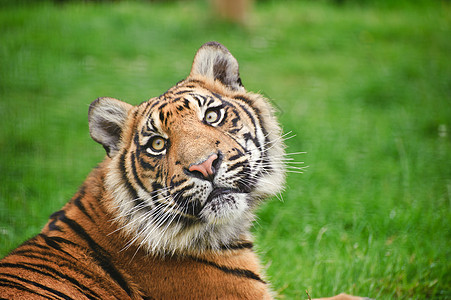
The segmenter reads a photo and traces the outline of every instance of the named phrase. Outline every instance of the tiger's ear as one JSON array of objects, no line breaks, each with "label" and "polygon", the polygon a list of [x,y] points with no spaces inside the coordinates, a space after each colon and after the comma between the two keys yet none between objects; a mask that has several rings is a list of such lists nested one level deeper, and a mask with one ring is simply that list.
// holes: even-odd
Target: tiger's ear
[{"label": "tiger's ear", "polygon": [[240,90],[244,90],[239,73],[239,66],[237,61],[225,46],[217,42],[208,42],[202,46],[197,52],[195,56],[190,74],[190,76],[201,75],[213,80],[218,80],[230,89],[238,91]]},{"label": "tiger's ear", "polygon": [[91,137],[97,142],[103,145],[109,157],[114,156],[119,149],[121,136],[124,128],[128,113],[133,106],[113,98],[108,98],[99,98],[92,102],[89,108],[88,118],[89,122],[89,129]]}]

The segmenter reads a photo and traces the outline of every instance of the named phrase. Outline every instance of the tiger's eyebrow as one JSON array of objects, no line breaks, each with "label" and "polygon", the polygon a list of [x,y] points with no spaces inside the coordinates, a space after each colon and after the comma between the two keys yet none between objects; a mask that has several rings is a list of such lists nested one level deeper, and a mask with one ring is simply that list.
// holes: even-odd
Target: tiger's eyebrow
[{"label": "tiger's eyebrow", "polygon": [[215,106],[221,106],[225,102],[222,98],[222,97],[217,94],[213,93],[213,95],[204,95],[192,93],[188,94],[195,100],[197,101],[198,107],[211,106],[218,100],[222,103]]},{"label": "tiger's eyebrow", "polygon": [[159,132],[158,129],[157,129],[154,121],[153,118],[152,119],[150,115],[149,118],[148,122],[146,122],[147,128],[150,131],[155,132]]},{"label": "tiger's eyebrow", "polygon": [[162,112],[154,111],[155,112],[150,112],[144,117],[148,119],[147,120],[141,130],[141,134],[145,137],[156,135],[160,135],[165,138],[169,138],[166,132],[160,127],[158,126],[162,126],[161,121],[160,122]]},{"label": "tiger's eyebrow", "polygon": [[199,107],[200,107],[204,106],[207,99],[207,97],[199,94],[192,93],[188,94],[194,99],[197,101]]},{"label": "tiger's eyebrow", "polygon": [[[207,104],[205,105],[209,106],[215,102],[215,98],[211,96],[208,97],[209,100]],[[222,100],[221,98],[220,100]]]}]

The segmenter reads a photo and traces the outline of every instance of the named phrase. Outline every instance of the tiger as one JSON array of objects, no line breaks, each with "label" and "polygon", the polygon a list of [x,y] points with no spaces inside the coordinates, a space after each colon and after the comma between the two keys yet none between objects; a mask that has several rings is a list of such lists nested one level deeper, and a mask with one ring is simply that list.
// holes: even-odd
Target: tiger
[{"label": "tiger", "polygon": [[[272,299],[277,297],[270,286],[255,252],[250,228],[255,218],[255,210],[262,201],[282,191],[285,180],[285,149],[281,129],[269,100],[259,94],[246,91],[240,78],[238,62],[225,46],[217,42],[207,42],[196,52],[189,76],[159,96],[134,106],[113,98],[105,97],[97,99],[91,103],[88,114],[89,130],[92,139],[102,145],[106,152],[105,158],[88,176],[71,200],[60,210],[52,214],[41,232],[15,249],[0,262],[0,298],[5,299]],[[363,298],[342,294],[328,299],[343,300],[354,300]]]}]

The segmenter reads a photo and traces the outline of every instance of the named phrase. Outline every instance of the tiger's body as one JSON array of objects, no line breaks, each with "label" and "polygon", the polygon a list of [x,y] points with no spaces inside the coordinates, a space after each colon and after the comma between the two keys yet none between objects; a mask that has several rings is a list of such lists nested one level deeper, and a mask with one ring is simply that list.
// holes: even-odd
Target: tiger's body
[{"label": "tiger's body", "polygon": [[122,233],[116,231],[118,226],[111,222],[114,218],[99,199],[103,199],[106,192],[102,186],[105,175],[104,163],[101,167],[94,170],[75,197],[61,210],[52,215],[50,220],[41,233],[15,250],[0,263],[0,297],[11,298],[18,295],[25,297],[52,299],[142,299],[214,299],[218,296],[225,299],[264,299],[266,287],[260,275],[258,263],[251,249],[252,245],[248,240],[238,240],[227,249],[222,249],[217,253],[212,254],[207,252],[197,255],[174,255],[162,259],[160,255],[151,255],[143,249],[133,245],[124,250],[126,244]]},{"label": "tiger's body", "polygon": [[[262,96],[245,91],[240,79],[236,60],[224,46],[211,41],[201,47],[195,57],[190,75],[162,95],[135,106],[110,98],[99,98],[91,104],[89,114],[90,133],[93,139],[103,145],[107,152],[105,160],[93,170],[73,199],[59,211],[51,215],[49,221],[40,233],[14,250],[0,262],[0,297],[7,299],[267,299],[273,298],[254,251],[249,229],[253,220],[255,207],[264,199],[281,191],[284,181],[284,147],[281,140],[281,131],[270,105]],[[361,299],[340,294],[337,299]]]}]

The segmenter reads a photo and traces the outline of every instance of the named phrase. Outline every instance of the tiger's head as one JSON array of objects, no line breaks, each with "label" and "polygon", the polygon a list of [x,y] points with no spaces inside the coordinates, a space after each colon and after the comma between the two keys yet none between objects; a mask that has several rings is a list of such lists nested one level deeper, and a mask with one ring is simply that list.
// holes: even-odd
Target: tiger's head
[{"label": "tiger's head", "polygon": [[119,227],[129,242],[145,248],[149,253],[195,253],[227,247],[235,241],[246,237],[254,216],[253,212],[261,200],[280,192],[283,187],[285,177],[284,150],[280,129],[268,100],[258,94],[247,92],[242,85],[237,61],[222,44],[210,42],[201,47],[195,56],[190,75],[162,95],[135,106],[110,98],[99,98],[92,103],[89,110],[89,125],[92,138],[104,146],[108,154],[105,188],[109,196],[106,205],[116,218]]}]

